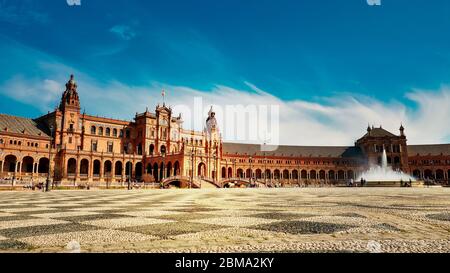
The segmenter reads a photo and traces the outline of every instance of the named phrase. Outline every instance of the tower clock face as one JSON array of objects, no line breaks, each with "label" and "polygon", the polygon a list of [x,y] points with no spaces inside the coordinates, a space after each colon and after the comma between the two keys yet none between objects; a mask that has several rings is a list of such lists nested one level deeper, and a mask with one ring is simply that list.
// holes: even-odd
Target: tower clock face
[{"label": "tower clock face", "polygon": [[168,124],[167,120],[165,119],[161,119],[160,121],[160,125],[167,126]]}]

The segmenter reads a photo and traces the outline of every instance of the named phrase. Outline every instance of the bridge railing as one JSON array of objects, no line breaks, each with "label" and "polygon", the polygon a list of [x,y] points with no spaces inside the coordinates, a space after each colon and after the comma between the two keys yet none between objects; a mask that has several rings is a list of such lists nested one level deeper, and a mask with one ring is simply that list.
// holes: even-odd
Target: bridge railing
[{"label": "bridge railing", "polygon": [[162,183],[164,183],[174,180],[190,180],[190,177],[178,175],[179,176],[174,176],[166,178],[162,180]]},{"label": "bridge railing", "polygon": [[[164,185],[165,184],[169,182],[177,180],[181,181],[185,181],[189,183],[191,182],[191,177],[178,175],[179,176],[174,176],[166,178],[161,181]],[[192,181],[193,186],[200,188],[201,186],[201,178],[197,177],[193,177],[192,180]]]}]

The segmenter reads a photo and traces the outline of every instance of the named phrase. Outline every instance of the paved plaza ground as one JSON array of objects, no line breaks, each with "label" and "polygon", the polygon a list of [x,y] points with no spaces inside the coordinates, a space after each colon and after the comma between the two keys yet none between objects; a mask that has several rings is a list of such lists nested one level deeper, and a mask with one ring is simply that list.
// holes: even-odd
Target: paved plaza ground
[{"label": "paved plaza ground", "polygon": [[81,252],[450,252],[450,189],[440,188],[409,189],[377,188],[327,188],[299,189],[228,189],[212,190],[82,191],[24,192],[0,192],[0,252],[68,252],[67,246],[72,240],[72,245],[80,244]]}]

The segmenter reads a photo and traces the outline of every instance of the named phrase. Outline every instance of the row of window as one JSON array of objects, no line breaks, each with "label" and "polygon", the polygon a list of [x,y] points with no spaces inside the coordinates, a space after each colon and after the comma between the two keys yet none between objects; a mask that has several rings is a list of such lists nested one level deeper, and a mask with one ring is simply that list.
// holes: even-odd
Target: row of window
[{"label": "row of window", "polygon": [[384,152],[383,151],[383,149],[385,149],[387,153],[399,153],[401,152],[401,148],[400,145],[396,144],[394,145],[375,145],[374,148],[375,152],[380,153]]},{"label": "row of window", "polygon": [[[92,127],[91,125],[91,135],[107,136],[118,137],[122,138],[124,135],[124,130],[112,129],[108,128],[104,129],[103,127],[98,127],[93,125]],[[164,140],[168,138],[168,129],[166,128],[161,128],[161,138]],[[125,137],[127,138],[131,138],[131,134],[130,130],[126,130],[125,133]],[[138,134],[138,138],[142,138],[143,136],[143,131],[139,129]],[[155,131],[151,129],[151,138],[155,138]]]},{"label": "row of window", "polygon": [[450,165],[450,160],[419,160],[421,161],[415,160],[413,160],[408,163],[411,165],[445,165]]},{"label": "row of window", "polygon": [[40,144],[36,143],[27,142],[27,146],[30,147],[36,147],[36,148],[40,146],[38,145]]},{"label": "row of window", "polygon": [[[400,157],[394,157],[392,160],[392,158],[388,156],[387,159],[387,163],[390,164],[397,164],[397,165],[401,163],[401,161]],[[381,165],[382,163],[382,157],[380,157],[382,156],[378,157],[378,164]]]},{"label": "row of window", "polygon": [[[133,147],[130,143],[123,145],[123,150],[121,151],[127,154],[132,154],[133,152]],[[91,143],[91,151],[94,152],[98,152],[98,140],[92,140]],[[112,141],[107,143],[107,153],[113,153],[114,151],[114,144]],[[136,151],[138,155],[142,155],[143,153],[143,149],[142,144],[138,144],[136,148]],[[155,152],[155,147],[152,143],[149,147],[149,155],[153,155]],[[167,152],[166,146],[162,145],[159,152],[162,154],[168,153]],[[176,146],[173,150],[173,152],[177,152]]]},{"label": "row of window", "polygon": [[[98,150],[98,142],[95,140],[94,139],[91,143],[91,151],[93,152],[97,152]],[[107,145],[107,153],[113,153],[114,149],[114,143],[112,142],[108,142]]]},{"label": "row of window", "polygon": [[[118,137],[122,138],[124,135],[124,130],[112,129],[108,128],[104,129],[104,127],[98,127],[93,125],[90,132],[92,136],[93,135]],[[168,139],[169,135],[169,131],[168,128],[161,128],[161,139],[164,140]],[[130,139],[131,135],[131,134],[130,130],[125,130],[125,137]],[[151,138],[155,138],[156,132],[153,128],[150,132]],[[143,136],[143,131],[139,130],[137,133],[138,138],[142,138]],[[202,140],[198,141],[197,139],[196,142],[197,147],[200,143],[200,147],[203,143]],[[193,141],[191,138],[191,144],[193,145]],[[176,139],[176,135],[174,135],[174,139]]]},{"label": "row of window", "polygon": [[[22,145],[22,141],[14,140],[10,140],[9,143],[11,145],[23,146]],[[27,142],[27,146],[30,147],[37,147],[35,148],[39,147],[39,144],[37,143]],[[0,144],[4,144],[5,143],[3,139],[0,139]]]},{"label": "row of window", "polygon": [[[124,132],[122,129],[120,130],[114,128],[114,129],[107,128],[105,129],[102,127],[91,126],[91,135],[93,135],[106,136],[111,137],[109,136],[118,137],[123,137]],[[131,137],[130,136],[130,133],[128,129],[126,133],[127,134],[127,138]]]},{"label": "row of window", "polygon": [[[289,160],[257,160],[256,162],[259,164],[274,164],[295,165],[332,165],[330,164],[337,165],[347,165],[356,164],[356,162],[351,161],[347,160],[341,161],[309,161],[293,160],[295,161]],[[251,159],[239,159],[235,162],[242,163],[255,163],[255,160]],[[234,162],[233,160],[230,161]]]},{"label": "row of window", "polygon": [[201,140],[195,139],[195,140],[192,138],[188,139],[182,138],[182,142],[188,145],[197,146],[203,146],[203,140],[199,139]]}]

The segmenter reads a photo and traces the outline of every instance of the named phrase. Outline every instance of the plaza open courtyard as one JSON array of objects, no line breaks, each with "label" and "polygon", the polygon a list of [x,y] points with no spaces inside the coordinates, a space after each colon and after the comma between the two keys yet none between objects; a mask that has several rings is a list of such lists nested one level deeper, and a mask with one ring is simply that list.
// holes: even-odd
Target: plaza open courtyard
[{"label": "plaza open courtyard", "polygon": [[112,190],[32,192],[0,192],[0,252],[219,252],[450,252],[450,188],[297,188],[293,189],[230,189],[196,190],[152,190],[132,191]]}]

